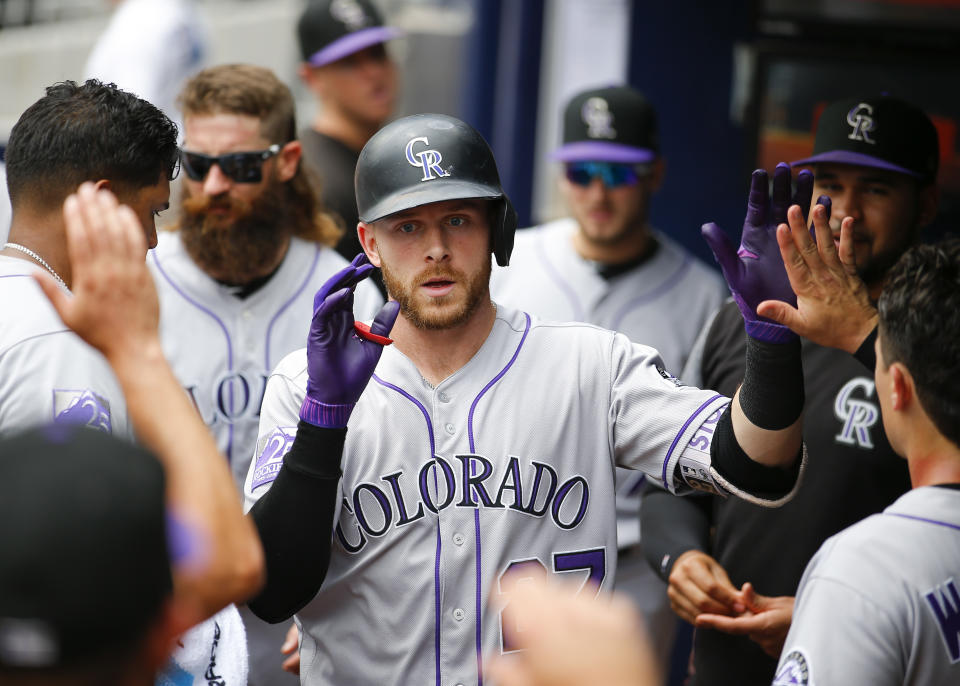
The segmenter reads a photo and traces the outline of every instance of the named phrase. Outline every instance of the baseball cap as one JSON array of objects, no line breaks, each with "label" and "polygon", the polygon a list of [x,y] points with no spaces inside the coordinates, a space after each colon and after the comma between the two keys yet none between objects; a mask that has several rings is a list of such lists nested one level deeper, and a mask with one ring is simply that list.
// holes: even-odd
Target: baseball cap
[{"label": "baseball cap", "polygon": [[33,430],[0,440],[0,593],[0,668],[65,668],[108,654],[118,655],[142,638],[173,588],[167,550],[163,471],[159,462],[147,451],[91,429],[60,425]]},{"label": "baseball cap", "polygon": [[310,0],[298,21],[298,34],[303,60],[314,66],[323,66],[373,45],[384,42],[403,34],[398,28],[384,26],[381,15],[370,0]]},{"label": "baseball cap", "polygon": [[793,167],[823,163],[838,163],[877,168],[907,174],[925,181],[932,181],[936,175],[939,161],[938,136],[933,123],[923,111],[911,104],[894,97],[883,95],[872,97],[843,99],[829,104],[823,111],[818,122],[812,156],[792,162]]},{"label": "baseball cap", "polygon": [[565,108],[563,123],[563,144],[551,154],[552,159],[566,162],[581,161],[601,161],[638,164],[652,162],[659,153],[659,143],[656,111],[638,90],[624,86],[615,86],[586,91],[574,96]]}]

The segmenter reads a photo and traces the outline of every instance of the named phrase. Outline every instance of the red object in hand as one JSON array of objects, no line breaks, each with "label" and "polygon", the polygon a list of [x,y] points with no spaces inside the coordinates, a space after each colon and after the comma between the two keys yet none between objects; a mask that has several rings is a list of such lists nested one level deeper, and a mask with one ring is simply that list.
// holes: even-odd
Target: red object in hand
[{"label": "red object in hand", "polygon": [[356,334],[363,339],[385,346],[392,344],[394,342],[391,338],[371,333],[369,325],[361,322],[354,322],[354,329]]}]

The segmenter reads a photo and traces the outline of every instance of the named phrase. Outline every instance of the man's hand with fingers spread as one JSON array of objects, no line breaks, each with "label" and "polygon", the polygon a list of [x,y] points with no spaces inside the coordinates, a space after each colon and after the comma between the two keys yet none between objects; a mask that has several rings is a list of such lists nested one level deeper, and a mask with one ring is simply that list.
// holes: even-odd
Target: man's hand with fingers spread
[{"label": "man's hand with fingers spread", "polygon": [[76,194],[67,197],[63,210],[66,227],[67,247],[71,262],[71,295],[61,290],[50,275],[38,271],[36,278],[64,322],[89,344],[96,348],[114,365],[121,357],[161,355],[158,332],[159,306],[155,289],[144,259],[147,250],[143,230],[134,212],[128,207],[119,205],[113,194],[105,190],[96,190],[92,183],[83,183]]},{"label": "man's hand with fingers spread", "polygon": [[788,224],[781,224],[777,231],[777,240],[790,283],[796,295],[796,306],[782,301],[768,300],[757,305],[758,314],[788,327],[799,335],[820,345],[837,348],[853,353],[876,326],[877,313],[870,299],[867,287],[857,274],[853,250],[852,218],[848,217],[843,220],[837,242],[830,229],[828,208],[819,203],[813,211],[814,240],[798,207],[791,207],[788,213]]},{"label": "man's hand with fingers spread", "polygon": [[725,570],[713,557],[697,550],[689,550],[676,559],[668,579],[668,595],[673,611],[687,622],[694,624],[698,616],[703,613],[734,615],[744,610],[737,588],[731,582]]}]

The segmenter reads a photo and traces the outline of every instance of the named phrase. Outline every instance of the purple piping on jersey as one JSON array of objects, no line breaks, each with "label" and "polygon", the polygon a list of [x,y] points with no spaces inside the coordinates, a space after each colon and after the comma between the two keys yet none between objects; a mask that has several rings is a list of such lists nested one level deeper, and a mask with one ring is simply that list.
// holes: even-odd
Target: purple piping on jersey
[{"label": "purple piping on jersey", "polygon": [[548,275],[554,282],[570,303],[574,312],[572,319],[576,321],[585,321],[584,309],[579,300],[576,293],[568,283],[563,278],[556,268],[548,259],[546,250],[538,251],[538,256]]},{"label": "purple piping on jersey", "polygon": [[[439,524],[439,511],[438,514],[437,545],[435,559],[434,577],[435,587],[435,664],[436,686],[441,686],[440,661],[440,615],[441,611],[440,584],[441,538]],[[435,455],[435,440],[432,427],[432,421],[427,410],[417,399],[401,388],[382,379],[373,373],[372,378],[376,382],[395,391],[415,404],[424,416],[426,422],[430,444],[431,460]]]},{"label": "purple piping on jersey", "polygon": [[672,289],[681,282],[683,276],[689,269],[692,264],[692,255],[686,254],[678,267],[667,279],[654,289],[642,295],[635,298],[627,303],[615,314],[610,328],[614,330],[620,330],[620,326],[624,317],[634,308],[651,302],[661,297]]},{"label": "purple piping on jersey", "polygon": [[[476,641],[478,680],[478,686],[483,686],[482,665],[482,653],[481,592],[481,537],[478,508],[475,513],[476,567]],[[471,454],[476,452],[473,428],[473,421],[474,413],[478,403],[487,391],[501,379],[512,366],[517,358],[529,332],[531,325],[531,319],[529,313],[524,313],[525,319],[525,328],[520,341],[512,357],[501,371],[481,390],[472,403],[468,415],[468,433],[469,443]]]},{"label": "purple piping on jersey", "polygon": [[270,344],[272,328],[283,312],[291,306],[294,301],[298,298],[306,287],[314,273],[318,262],[321,250],[319,246],[316,246],[313,261],[303,281],[290,298],[277,311],[271,319],[266,331],[265,350],[265,365],[264,367],[268,374],[271,372],[274,366],[270,360]]},{"label": "purple piping on jersey", "polygon": [[[155,265],[162,276],[172,287],[175,291],[189,303],[201,311],[209,316],[219,325],[225,336],[227,344],[227,371],[232,372],[233,359],[231,338],[226,326],[215,313],[208,309],[186,294],[173,280],[162,267],[155,251],[150,251],[149,255],[153,260]],[[226,454],[228,463],[232,463],[232,455],[233,423],[228,423],[228,438]],[[231,387],[231,403],[233,402],[232,391]],[[231,411],[233,410],[232,403],[231,405]]]},{"label": "purple piping on jersey", "polygon": [[671,444],[663,463],[662,474],[662,482],[666,488],[668,483],[667,478],[667,470],[672,454],[676,448],[679,441],[688,427],[698,415],[699,415],[709,406],[719,398],[724,396],[717,394],[704,403],[687,419]]},{"label": "purple piping on jersey", "polygon": [[911,515],[896,513],[890,513],[888,512],[884,515],[892,516],[919,521],[949,528],[960,530],[960,525],[958,525],[947,522]]}]

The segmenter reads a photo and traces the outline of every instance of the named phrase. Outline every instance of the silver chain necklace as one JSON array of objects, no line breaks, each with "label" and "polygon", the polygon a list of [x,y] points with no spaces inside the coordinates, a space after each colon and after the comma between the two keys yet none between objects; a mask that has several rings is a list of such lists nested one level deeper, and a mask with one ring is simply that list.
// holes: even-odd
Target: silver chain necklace
[{"label": "silver chain necklace", "polygon": [[21,252],[27,255],[33,259],[48,271],[64,289],[70,290],[69,289],[61,277],[40,255],[26,247],[17,243],[7,242],[4,246],[4,248],[12,248]]}]

